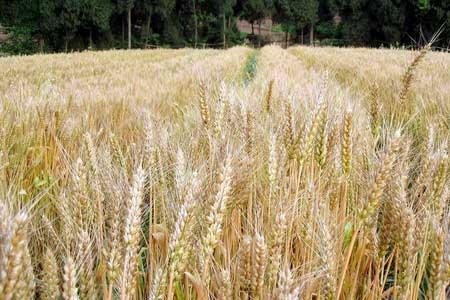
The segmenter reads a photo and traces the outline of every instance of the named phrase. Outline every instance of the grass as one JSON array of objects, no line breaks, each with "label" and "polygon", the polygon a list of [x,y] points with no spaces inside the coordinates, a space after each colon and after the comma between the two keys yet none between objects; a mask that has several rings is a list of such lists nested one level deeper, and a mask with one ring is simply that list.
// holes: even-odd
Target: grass
[{"label": "grass", "polygon": [[449,54],[383,50],[293,47],[286,50],[268,45],[257,52],[241,46],[225,50],[161,50],[88,52],[73,54],[0,58],[0,299],[343,299],[445,299],[450,276],[449,191]]},{"label": "grass", "polygon": [[256,74],[257,70],[257,58],[258,54],[257,50],[254,50],[248,57],[246,63],[244,67],[244,73],[243,77],[244,81],[244,84],[247,85],[252,81]]}]

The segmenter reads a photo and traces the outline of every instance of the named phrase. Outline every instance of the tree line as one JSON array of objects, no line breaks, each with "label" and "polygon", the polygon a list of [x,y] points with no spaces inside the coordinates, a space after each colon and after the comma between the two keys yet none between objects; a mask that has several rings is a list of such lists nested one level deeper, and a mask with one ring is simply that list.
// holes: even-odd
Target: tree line
[{"label": "tree line", "polygon": [[436,45],[448,49],[450,42],[450,1],[446,0],[0,0],[0,31],[7,32],[7,38],[0,45],[0,53],[15,53],[53,52],[90,49],[129,48],[142,48],[154,45],[172,47],[199,47],[203,46],[226,47],[242,43],[248,36],[238,31],[236,19],[244,19],[255,25],[265,18],[271,18],[276,24],[273,29],[296,37],[298,43],[313,39],[323,44],[368,46],[411,45],[418,45],[431,37],[442,25],[444,29]]}]

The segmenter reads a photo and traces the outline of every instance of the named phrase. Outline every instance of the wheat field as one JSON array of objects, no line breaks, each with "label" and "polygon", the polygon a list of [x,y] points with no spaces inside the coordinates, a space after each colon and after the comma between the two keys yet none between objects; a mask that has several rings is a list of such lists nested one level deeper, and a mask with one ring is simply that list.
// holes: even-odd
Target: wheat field
[{"label": "wheat field", "polygon": [[25,299],[118,299],[123,300],[162,299],[448,299],[450,277],[450,243],[449,222],[450,54],[434,52],[425,47],[422,51],[321,48],[267,46],[258,50],[238,46],[227,50],[145,50],[96,52],[0,58],[0,300]]}]

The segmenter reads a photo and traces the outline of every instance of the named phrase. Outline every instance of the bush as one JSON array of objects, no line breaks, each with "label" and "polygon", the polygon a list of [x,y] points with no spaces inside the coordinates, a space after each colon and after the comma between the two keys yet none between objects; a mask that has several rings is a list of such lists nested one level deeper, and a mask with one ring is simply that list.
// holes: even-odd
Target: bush
[{"label": "bush", "polygon": [[4,43],[0,44],[0,52],[2,52],[11,55],[25,54],[26,55],[36,53],[38,49],[37,44],[33,39],[33,30],[28,27],[11,27],[8,31],[9,37]]},{"label": "bush", "polygon": [[323,22],[319,22],[316,26],[315,31],[316,29],[316,36],[319,38],[338,39],[342,37],[342,27],[341,25],[337,25],[332,21],[325,21]]}]

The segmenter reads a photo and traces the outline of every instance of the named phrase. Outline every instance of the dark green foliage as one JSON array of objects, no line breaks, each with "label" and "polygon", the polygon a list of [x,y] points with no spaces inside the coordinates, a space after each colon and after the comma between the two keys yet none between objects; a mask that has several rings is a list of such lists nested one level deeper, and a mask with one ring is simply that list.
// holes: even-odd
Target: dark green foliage
[{"label": "dark green foliage", "polygon": [[64,48],[67,52],[68,44],[75,36],[79,26],[81,22],[81,14],[82,0],[64,0],[62,4],[60,15],[60,27],[63,32]]},{"label": "dark green foliage", "polygon": [[296,28],[301,28],[311,23],[315,23],[317,21],[318,3],[316,0],[276,0],[275,3],[276,12],[275,14],[275,18],[278,22],[287,24],[295,27]]},{"label": "dark green foliage", "polygon": [[374,1],[363,0],[359,1],[351,1],[343,6],[342,12],[344,20],[344,25],[343,30],[344,34],[344,38],[356,41],[359,44],[370,44],[374,46],[384,43],[387,45],[397,42],[401,42],[404,32],[405,13],[406,5],[404,0],[372,0]]},{"label": "dark green foliage", "polygon": [[81,21],[83,26],[91,30],[97,30],[101,32],[109,30],[110,25],[109,22],[111,15],[113,7],[112,3],[108,0],[83,0],[82,4],[81,15]]},{"label": "dark green foliage", "polygon": [[37,52],[37,44],[33,40],[32,33],[34,32],[28,27],[14,27],[9,33],[10,38],[4,43],[0,45],[0,53],[18,54],[31,54]]},{"label": "dark green foliage", "polygon": [[425,44],[425,40],[420,40],[419,32],[423,33],[425,39],[429,39],[437,30],[441,26],[443,26],[443,31],[436,44],[448,49],[450,46],[450,1],[446,0],[420,0],[412,1],[413,2],[409,2],[407,7],[408,11],[406,17],[405,24],[406,30],[415,41]]},{"label": "dark green foliage", "polygon": [[316,23],[318,17],[317,12],[318,14],[318,1],[314,0],[296,0],[298,1],[293,1],[292,6],[291,4],[295,24],[300,28],[312,23]]},{"label": "dark green foliage", "polygon": [[245,35],[238,32],[236,25],[237,18],[245,19],[254,24],[269,16],[277,23],[273,28],[298,36],[297,41],[307,39],[315,30],[315,40],[321,44],[344,45],[384,46],[405,44],[417,47],[426,43],[442,25],[443,31],[434,46],[448,48],[450,44],[450,0],[444,0],[26,0],[0,0],[0,24],[9,34],[9,39],[0,45],[0,52],[14,54],[28,54],[40,51],[67,51],[91,48],[101,49],[113,47],[123,48],[127,46],[128,28],[128,15],[130,11],[131,31],[131,47],[167,46],[172,47],[201,47],[205,45],[215,47],[228,47],[242,42]]},{"label": "dark green foliage", "polygon": [[283,29],[286,33],[286,43],[288,38],[287,33],[300,33],[301,37],[301,41],[303,44],[303,39],[305,27],[308,25],[311,32],[314,25],[318,19],[318,14],[319,2],[316,0],[276,0],[274,4],[275,4],[275,10],[274,19],[283,25]]},{"label": "dark green foliage", "polygon": [[244,4],[243,9],[242,18],[248,20],[253,25],[255,21],[260,21],[264,18],[266,13],[266,9],[265,4],[263,0],[247,0]]}]

